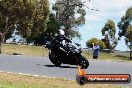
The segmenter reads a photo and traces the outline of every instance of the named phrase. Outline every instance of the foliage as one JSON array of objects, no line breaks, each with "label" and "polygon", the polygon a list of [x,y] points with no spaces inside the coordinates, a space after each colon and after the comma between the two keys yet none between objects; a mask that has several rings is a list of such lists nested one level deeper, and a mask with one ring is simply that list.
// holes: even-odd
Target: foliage
[{"label": "foliage", "polygon": [[123,35],[125,37],[125,41],[127,46],[129,47],[130,51],[130,59],[132,59],[132,7],[131,7],[127,9],[126,14],[120,19],[122,20],[118,22],[118,26],[120,30],[119,33],[119,40]]},{"label": "foliage", "polygon": [[0,27],[1,25],[0,30],[0,45],[1,43],[4,39],[8,39],[4,37],[10,37],[11,32],[13,32],[16,28],[20,33],[21,35],[29,41],[30,40],[34,37],[41,33],[42,31],[43,33],[46,29],[46,24],[48,20],[49,11],[49,7],[48,0],[40,0],[42,1],[35,0],[34,2],[31,0],[1,0],[0,3]]},{"label": "foliage", "polygon": [[49,17],[49,22],[47,24],[47,30],[44,32],[54,35],[59,31],[61,24],[55,17],[55,16],[56,15],[51,13]]},{"label": "foliage", "polygon": [[100,47],[100,49],[105,49],[106,47],[104,42],[103,41],[96,38],[93,38],[91,39],[86,42],[86,46],[92,48],[93,47],[92,43],[94,43],[98,42],[98,43]]},{"label": "foliage", "polygon": [[[1,28],[1,32],[4,33],[5,31],[5,29],[7,33],[8,31],[5,28],[6,24],[7,26],[7,27],[10,31],[12,27],[12,29],[13,31],[16,27],[18,31],[22,34],[24,38],[29,38],[35,36],[41,32],[45,31],[46,27],[47,19],[48,21],[49,7],[48,0],[46,0],[36,1],[36,3],[30,2],[32,1],[22,0],[18,0],[20,1],[14,0],[2,0],[1,2],[0,0],[1,9],[0,14],[1,12],[0,17],[1,20],[0,21],[2,21],[1,24],[3,27]],[[7,19],[7,22],[8,20],[7,24],[5,23]]]},{"label": "foliage", "polygon": [[[53,10],[57,11],[56,12],[56,17],[59,21],[60,22],[61,22],[65,29],[64,30],[67,37],[74,37],[79,35],[80,36],[77,30],[76,30],[78,26],[79,26],[85,23],[85,17],[86,13],[84,9],[82,8],[83,6],[83,4],[81,0],[57,0],[55,4],[53,6]],[[75,15],[76,14],[80,17],[76,17]]]},{"label": "foliage", "polygon": [[120,30],[119,32],[119,36],[122,37],[122,36],[126,36],[128,27],[130,25],[132,25],[131,23],[132,21],[132,7],[128,8],[125,15],[123,17],[122,15],[121,21],[118,22],[118,26]]},{"label": "foliage", "polygon": [[[27,1],[23,7],[22,8],[22,12],[23,10],[22,14],[24,15],[19,16],[19,20],[20,19],[17,26],[19,31],[20,31],[24,38],[25,38],[30,42],[31,39],[37,36],[46,30],[46,28],[47,24],[46,24],[48,20],[49,12],[49,7],[48,0],[40,0],[42,1],[37,1],[34,3],[30,2],[28,4]],[[20,12],[19,14],[21,14]]]},{"label": "foliage", "polygon": [[106,46],[106,48],[111,50],[115,48],[117,44],[117,38],[115,36],[116,30],[114,21],[109,19],[105,24],[105,25],[102,29],[102,34],[104,37],[105,38],[101,40],[104,41]]},{"label": "foliage", "polygon": [[126,45],[130,46],[129,45],[131,44],[132,46],[132,25],[128,26],[128,33],[126,35],[125,42],[126,40]]},{"label": "foliage", "polygon": [[36,37],[33,38],[35,46],[36,45],[43,45],[44,43],[44,41],[45,37],[49,36],[54,35],[57,33],[58,33],[59,30],[61,25],[59,21],[58,23],[58,19],[57,21],[54,15],[54,14],[51,13],[49,16],[49,20],[47,24],[47,28],[46,31],[43,32]]}]

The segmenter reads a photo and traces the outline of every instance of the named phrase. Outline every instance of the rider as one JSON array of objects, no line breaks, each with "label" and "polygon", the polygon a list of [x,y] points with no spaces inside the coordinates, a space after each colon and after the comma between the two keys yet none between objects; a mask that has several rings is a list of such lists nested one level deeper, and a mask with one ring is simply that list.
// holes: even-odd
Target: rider
[{"label": "rider", "polygon": [[65,36],[65,32],[61,29],[60,31],[59,29],[59,33],[56,37],[59,42],[63,42],[61,41],[66,40],[66,42],[73,42]]},{"label": "rider", "polygon": [[93,59],[97,59],[99,54],[100,47],[98,43],[99,42],[95,42],[95,44],[93,43],[92,42],[93,46]]},{"label": "rider", "polygon": [[58,49],[58,47],[62,47],[66,49],[67,49],[67,45],[70,41],[71,44],[72,41],[65,36],[65,32],[61,29],[60,29],[58,34],[55,38],[55,40],[57,40],[55,44],[56,45],[56,49]]}]

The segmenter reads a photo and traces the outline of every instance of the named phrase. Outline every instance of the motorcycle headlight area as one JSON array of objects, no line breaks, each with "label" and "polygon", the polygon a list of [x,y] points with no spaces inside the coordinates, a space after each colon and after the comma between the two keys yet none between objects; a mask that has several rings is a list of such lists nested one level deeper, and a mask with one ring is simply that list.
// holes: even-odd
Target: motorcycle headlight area
[{"label": "motorcycle headlight area", "polygon": [[77,49],[75,49],[71,52],[76,53],[78,53],[81,52]]}]

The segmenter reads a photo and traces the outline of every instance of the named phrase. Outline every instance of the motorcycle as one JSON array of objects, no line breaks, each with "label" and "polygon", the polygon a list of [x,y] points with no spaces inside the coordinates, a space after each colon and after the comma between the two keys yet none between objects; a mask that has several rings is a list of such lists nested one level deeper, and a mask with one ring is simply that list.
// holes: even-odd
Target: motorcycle
[{"label": "motorcycle", "polygon": [[87,69],[89,65],[89,61],[83,56],[82,57],[82,52],[81,45],[77,43],[72,42],[74,41],[70,42],[65,42],[64,44],[62,40],[62,42],[57,41],[54,37],[51,37],[47,40],[46,40],[44,45],[46,45],[44,46],[50,50],[49,54],[49,58],[52,63],[56,66],[61,66],[62,62],[64,64],[77,65],[78,67],[78,65],[82,67],[83,68]]}]

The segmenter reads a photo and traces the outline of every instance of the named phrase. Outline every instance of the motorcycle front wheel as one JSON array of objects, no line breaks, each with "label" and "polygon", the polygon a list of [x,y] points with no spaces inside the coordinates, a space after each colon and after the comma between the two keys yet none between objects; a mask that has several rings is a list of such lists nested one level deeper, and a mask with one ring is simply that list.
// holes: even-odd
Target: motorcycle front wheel
[{"label": "motorcycle front wheel", "polygon": [[89,61],[83,56],[81,56],[80,59],[80,66],[85,69],[87,69],[89,65]]}]

